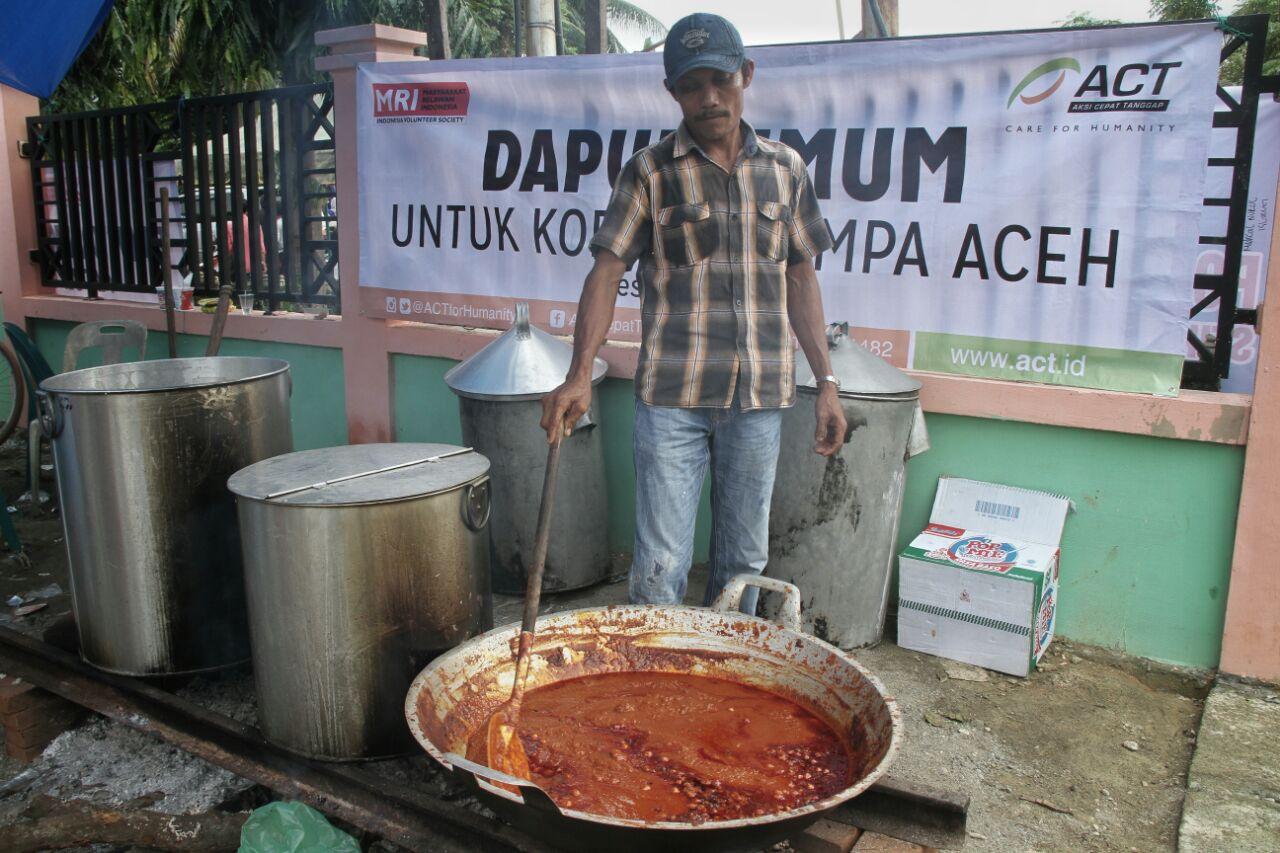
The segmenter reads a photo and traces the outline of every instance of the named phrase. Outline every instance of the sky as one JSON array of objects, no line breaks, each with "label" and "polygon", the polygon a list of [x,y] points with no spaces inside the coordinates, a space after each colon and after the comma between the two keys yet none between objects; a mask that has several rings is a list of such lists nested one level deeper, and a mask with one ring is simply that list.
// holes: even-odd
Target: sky
[{"label": "sky", "polygon": [[[1088,13],[1094,17],[1127,21],[1149,21],[1149,0],[899,0],[901,35],[915,35],[1051,27],[1076,12]],[[655,15],[668,26],[688,13],[699,11],[719,13],[735,23],[746,45],[831,39],[838,38],[836,0],[698,0],[632,0],[635,4]],[[846,34],[851,36],[860,29],[860,0],[843,0]],[[643,37],[622,30],[620,34],[625,45],[634,50],[643,47]]]}]

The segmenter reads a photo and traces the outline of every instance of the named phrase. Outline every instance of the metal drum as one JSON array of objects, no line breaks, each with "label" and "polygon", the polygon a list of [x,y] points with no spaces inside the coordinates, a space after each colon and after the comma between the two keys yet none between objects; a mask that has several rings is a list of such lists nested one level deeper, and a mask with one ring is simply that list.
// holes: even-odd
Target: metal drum
[{"label": "metal drum", "polygon": [[[493,590],[508,594],[524,594],[527,567],[532,562],[547,443],[546,433],[541,429],[541,398],[565,381],[572,357],[572,346],[529,324],[528,305],[522,302],[516,306],[516,324],[475,355],[448,371],[444,380],[458,396],[464,442],[487,456],[492,463],[494,523],[491,527]],[[598,424],[598,403],[594,403],[561,447],[560,481],[570,485],[556,494],[543,588],[550,593],[585,587],[609,578],[611,568],[608,541],[608,506],[602,438]],[[608,365],[598,357],[593,364],[593,386],[602,382]]]},{"label": "metal drum", "polygon": [[[835,457],[825,458],[814,453],[816,383],[806,366],[798,369],[796,405],[784,413],[781,446],[770,513],[770,544],[766,575],[795,584],[805,591],[804,629],[844,649],[874,644],[882,638],[891,585],[892,567],[904,491],[906,458],[928,448],[919,398],[920,383],[847,338],[847,325],[834,325],[827,330],[832,369],[841,383],[839,395],[849,429],[847,443]],[[778,603],[765,600],[765,613],[773,612]]]},{"label": "metal drum", "polygon": [[131,675],[190,673],[227,666],[246,660],[249,654],[238,527],[232,498],[224,487],[228,476],[245,465],[292,450],[289,365],[277,359],[223,357],[147,361],[97,367],[55,375],[41,383],[39,402],[44,433],[51,438],[68,555],[72,601],[84,660],[104,670]]},{"label": "metal drum", "polygon": [[344,446],[298,452],[257,463],[235,474],[227,485],[238,498],[260,728],[269,741],[308,757],[337,760],[379,757],[403,753],[413,744],[402,714],[403,696],[415,673],[435,655],[493,626],[488,568],[489,462],[483,455],[450,445],[405,443]]}]

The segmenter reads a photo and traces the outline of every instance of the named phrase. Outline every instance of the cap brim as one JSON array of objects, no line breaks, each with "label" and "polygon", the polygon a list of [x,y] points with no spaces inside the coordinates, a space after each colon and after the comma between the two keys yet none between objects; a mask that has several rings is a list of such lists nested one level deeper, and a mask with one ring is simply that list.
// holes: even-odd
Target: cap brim
[{"label": "cap brim", "polygon": [[707,53],[703,53],[692,56],[674,70],[672,74],[667,77],[666,83],[673,85],[682,77],[691,71],[703,68],[709,68],[725,72],[733,72],[740,69],[745,60],[745,56]]}]

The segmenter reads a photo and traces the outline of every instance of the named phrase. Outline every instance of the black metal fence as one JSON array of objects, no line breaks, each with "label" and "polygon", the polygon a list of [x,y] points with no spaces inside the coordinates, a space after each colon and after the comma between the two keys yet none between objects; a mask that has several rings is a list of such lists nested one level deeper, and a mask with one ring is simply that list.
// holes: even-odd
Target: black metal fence
[{"label": "black metal fence", "polygon": [[[28,146],[35,192],[39,245],[35,252],[45,286],[84,289],[94,298],[102,291],[155,293],[168,269],[176,285],[187,284],[199,295],[210,295],[226,284],[237,294],[254,293],[258,307],[271,312],[297,303],[339,307],[338,257],[332,85],[321,84],[84,113],[28,117]],[[169,187],[170,257],[165,259],[161,239],[165,218],[160,196],[162,187]]]},{"label": "black metal fence", "polygon": [[1268,15],[1250,15],[1229,18],[1225,22],[1226,37],[1220,59],[1223,63],[1238,51],[1244,50],[1241,94],[1238,100],[1220,85],[1217,90],[1219,99],[1226,108],[1214,113],[1214,128],[1235,128],[1236,138],[1232,157],[1210,157],[1207,165],[1212,169],[1230,169],[1230,193],[1224,197],[1208,197],[1203,201],[1206,206],[1227,208],[1225,234],[1200,235],[1199,242],[1204,247],[1222,246],[1221,272],[1195,274],[1195,289],[1205,294],[1192,306],[1191,317],[1193,321],[1213,307],[1217,311],[1212,331],[1200,335],[1194,328],[1188,331],[1188,339],[1194,355],[1185,361],[1182,386],[1218,390],[1221,380],[1229,375],[1236,324],[1258,325],[1257,309],[1239,307],[1238,299],[1249,198],[1250,174],[1259,94],[1280,92],[1280,84],[1275,76],[1264,77],[1262,73],[1267,33]]}]

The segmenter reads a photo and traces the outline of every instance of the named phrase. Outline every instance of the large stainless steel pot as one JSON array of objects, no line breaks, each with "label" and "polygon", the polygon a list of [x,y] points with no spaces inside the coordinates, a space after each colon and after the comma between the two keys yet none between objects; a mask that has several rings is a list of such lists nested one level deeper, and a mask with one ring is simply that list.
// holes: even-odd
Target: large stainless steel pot
[{"label": "large stainless steel pot", "polygon": [[[608,672],[643,671],[677,672],[731,679],[800,700],[842,729],[864,761],[851,786],[827,799],[793,810],[755,818],[702,823],[648,823],[559,808],[536,786],[465,760],[467,738],[509,697],[514,677],[513,647],[519,626],[507,626],[488,633],[431,662],[413,681],[404,706],[411,731],[423,748],[452,774],[477,790],[482,800],[506,820],[560,847],[587,850],[632,851],[757,851],[806,827],[824,812],[861,793],[884,774],[900,746],[900,713],[877,679],[846,653],[799,631],[799,594],[795,587],[769,578],[740,576],[732,580],[712,609],[670,606],[614,606],[570,611],[539,618],[530,675],[530,689],[570,678]],[[746,584],[782,592],[788,597],[782,626],[736,612]],[[495,786],[495,782],[519,786],[520,797]]]},{"label": "large stainless steel pot", "polygon": [[[769,558],[766,575],[798,585],[806,594],[803,629],[846,650],[881,641],[889,599],[906,476],[906,458],[927,448],[927,437],[919,401],[920,383],[847,338],[847,323],[828,328],[828,343],[832,370],[840,381],[839,400],[849,427],[847,442],[834,457],[823,457],[811,451],[816,424],[817,383],[805,363],[797,367],[797,404],[783,413],[782,436],[769,520]],[[765,601],[766,615],[775,604]]]},{"label": "large stainless steel pot", "polygon": [[414,747],[401,713],[405,688],[427,659],[492,626],[487,539],[489,499],[488,459],[472,450],[449,445],[404,443],[343,446],[293,453],[260,462],[233,475],[227,487],[238,496],[260,726],[267,740],[309,757],[336,760],[370,758],[402,753]]},{"label": "large stainless steel pot", "polygon": [[239,532],[233,501],[224,484],[239,468],[292,449],[289,364],[278,359],[221,357],[146,361],[91,368],[52,376],[40,385],[43,429],[51,439],[67,546],[72,600],[84,660],[102,669],[134,676],[202,671],[243,662],[249,656]]},{"label": "large stainless steel pot", "polygon": [[[459,397],[463,441],[486,455],[492,463],[494,523],[491,528],[493,590],[522,596],[526,585],[526,569],[532,562],[543,472],[539,460],[546,456],[546,435],[539,426],[542,414],[540,399],[564,381],[572,358],[571,345],[530,324],[527,303],[516,305],[516,324],[478,353],[450,370],[444,380]],[[611,566],[608,539],[608,503],[598,405],[594,402],[573,433],[562,442],[561,477],[575,487],[557,491],[543,586],[546,591],[557,592],[588,586],[608,578]],[[608,365],[598,357],[593,364],[593,384],[598,385],[604,378]]]}]

